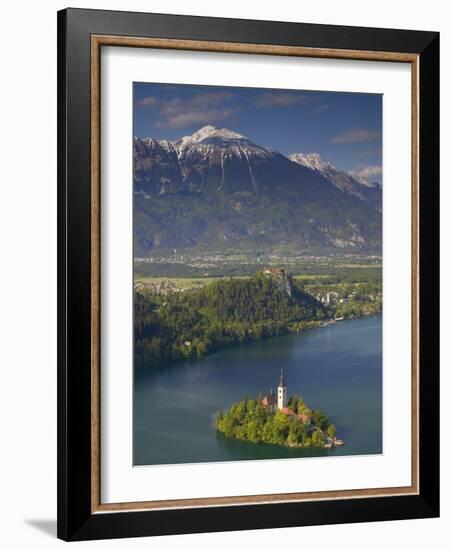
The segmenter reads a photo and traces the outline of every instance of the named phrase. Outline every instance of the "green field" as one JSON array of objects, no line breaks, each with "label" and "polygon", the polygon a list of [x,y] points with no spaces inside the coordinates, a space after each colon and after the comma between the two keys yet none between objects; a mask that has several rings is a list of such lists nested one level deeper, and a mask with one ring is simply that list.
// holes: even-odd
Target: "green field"
[{"label": "green field", "polygon": [[[200,288],[219,280],[230,279],[227,276],[221,277],[162,277],[140,276],[139,275],[134,278],[135,283],[140,282],[146,284],[156,284],[164,282],[168,282],[172,283],[179,288]],[[319,275],[307,274],[305,275],[297,275],[292,278],[299,280],[305,280],[312,281],[331,278],[331,275]],[[244,279],[249,278],[248,276],[234,276],[233,279]]]},{"label": "green field", "polygon": [[[215,281],[223,279],[229,277],[197,277],[199,278],[191,277],[161,277],[139,276],[135,276],[134,281],[135,283],[140,282],[147,284],[157,284],[163,282],[168,282],[172,283],[179,288],[200,288],[205,286]],[[235,279],[244,278],[248,278],[243,276],[241,277],[232,277]]]},{"label": "green field", "polygon": [[[371,265],[352,265],[336,267],[325,273],[306,273],[293,275],[294,279],[300,282],[308,285],[313,284],[321,285],[322,284],[331,285],[341,283],[349,283],[356,284],[370,282],[382,282],[382,267]],[[159,284],[164,282],[168,282],[181,289],[200,288],[219,280],[223,280],[231,278],[231,276],[191,277],[168,277],[160,276],[156,277],[138,274],[135,274],[134,283],[153,284]],[[243,275],[234,275],[232,279],[245,279],[249,276]]]}]

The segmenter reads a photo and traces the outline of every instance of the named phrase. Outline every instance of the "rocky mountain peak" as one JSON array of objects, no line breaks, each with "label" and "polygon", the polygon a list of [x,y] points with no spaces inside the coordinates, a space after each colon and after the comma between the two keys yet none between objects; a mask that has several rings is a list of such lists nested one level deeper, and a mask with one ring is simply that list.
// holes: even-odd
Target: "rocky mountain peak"
[{"label": "rocky mountain peak", "polygon": [[342,191],[355,195],[364,200],[369,200],[378,207],[381,199],[380,189],[368,182],[364,182],[361,178],[357,178],[352,172],[347,172],[338,169],[332,164],[324,159],[320,154],[316,153],[292,153],[288,158],[292,161],[305,167],[315,171],[327,179],[336,187]]},{"label": "rocky mountain peak", "polygon": [[207,139],[214,138],[230,140],[231,139],[235,140],[240,139],[247,140],[246,136],[226,128],[220,128],[210,125],[206,125],[190,135],[185,136],[177,140],[176,144],[179,148],[183,148],[187,146],[200,143]]},{"label": "rocky mountain peak", "polygon": [[333,171],[337,171],[337,169],[330,163],[321,157],[319,153],[314,152],[310,153],[295,153],[289,156],[288,158],[293,161],[306,167],[321,172],[321,173]]}]

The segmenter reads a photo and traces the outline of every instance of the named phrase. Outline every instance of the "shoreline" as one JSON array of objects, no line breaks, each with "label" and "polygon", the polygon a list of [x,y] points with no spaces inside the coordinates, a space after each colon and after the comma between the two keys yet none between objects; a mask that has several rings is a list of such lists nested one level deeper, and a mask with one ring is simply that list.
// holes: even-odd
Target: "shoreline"
[{"label": "shoreline", "polygon": [[[236,347],[221,350],[213,356],[207,356],[202,364],[197,362],[143,369],[135,375],[135,404],[134,415],[137,464],[217,462],[322,457],[380,454],[382,450],[380,337],[382,316],[378,315],[330,328],[307,333],[299,338],[293,335],[260,343],[252,348]],[[260,391],[269,390],[277,383],[272,380],[282,365],[287,368],[288,395],[295,393],[303,395],[308,405],[324,410],[337,429],[337,437],[344,440],[344,445],[332,449],[316,447],[290,447],[262,442],[258,444],[225,436],[215,430],[216,412],[221,409],[225,410],[244,396],[255,396]],[[362,367],[372,376],[363,378],[364,383],[360,390],[365,396],[357,415],[351,401],[347,399],[350,389],[343,374],[358,375],[362,373]],[[318,348],[327,354],[311,368],[307,380],[296,366],[297,359],[307,368],[306,358]],[[334,353],[334,346],[322,348],[322,343],[330,340],[337,343],[345,342],[346,354],[338,363]],[[169,388],[177,394],[176,409],[165,410]],[[371,352],[348,366],[346,358],[354,356],[354,345],[356,354]],[[328,399],[323,392],[336,387]],[[373,345],[377,345],[378,357],[373,354]],[[180,446],[183,441],[187,453],[182,453]],[[354,333],[361,335],[358,339],[353,338]],[[329,385],[324,386],[324,375]],[[368,429],[373,435],[368,439]],[[167,444],[167,451],[160,450]],[[290,364],[284,364],[289,356]],[[366,428],[362,432],[362,421]]]},{"label": "shoreline", "polygon": [[216,432],[220,434],[223,437],[230,440],[239,441],[253,444],[254,445],[259,445],[261,444],[293,449],[334,449],[338,447],[342,447],[346,444],[341,438],[335,438],[331,444],[327,443],[322,445],[308,444],[310,445],[302,444],[274,443],[274,442],[262,440],[263,441],[252,441],[249,439],[230,436],[227,436],[222,432],[216,428]]},{"label": "shoreline", "polygon": [[[201,358],[192,359],[183,358],[156,363],[156,364],[137,367],[134,361],[133,369],[141,372],[156,367],[166,367],[170,365],[193,364],[200,364],[205,359],[212,356],[216,353],[226,349],[230,349],[234,347],[239,347],[266,341],[268,341],[274,338],[298,334],[311,330],[334,326],[339,322],[358,321],[356,320],[370,318],[378,315],[382,315],[383,311],[382,310],[374,313],[361,315],[360,316],[346,319],[345,318],[341,318],[328,321],[316,321],[317,324],[314,326],[305,327],[300,329],[289,329],[282,333],[269,336],[265,338],[261,338],[257,340],[252,340],[244,342],[239,342],[233,343],[216,348]],[[310,321],[314,323],[315,321]]]},{"label": "shoreline", "polygon": [[[336,426],[330,422],[325,412],[321,409],[313,409],[309,407],[302,397],[296,394],[287,399],[285,382],[282,369],[278,390],[277,403],[273,393],[262,397],[260,393],[256,398],[245,398],[233,403],[227,410],[219,409],[216,414],[215,427],[217,432],[221,433],[227,438],[256,443],[266,443],[279,446],[293,448],[318,448],[329,449],[344,446],[344,441],[337,437]],[[281,404],[281,391],[284,396]]]}]

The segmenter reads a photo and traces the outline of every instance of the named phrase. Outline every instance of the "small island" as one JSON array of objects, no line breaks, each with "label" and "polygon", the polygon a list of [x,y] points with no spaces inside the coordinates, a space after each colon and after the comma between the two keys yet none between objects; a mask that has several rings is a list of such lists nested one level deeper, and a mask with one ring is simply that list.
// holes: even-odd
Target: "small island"
[{"label": "small island", "polygon": [[326,415],[322,410],[311,410],[301,397],[295,395],[287,399],[287,389],[282,368],[276,396],[272,390],[268,395],[254,399],[246,399],[234,404],[226,412],[220,411],[217,416],[216,427],[224,436],[256,443],[261,442],[292,447],[298,447],[302,448],[313,447],[330,448],[343,445],[343,441],[336,436],[336,427],[330,423]]}]

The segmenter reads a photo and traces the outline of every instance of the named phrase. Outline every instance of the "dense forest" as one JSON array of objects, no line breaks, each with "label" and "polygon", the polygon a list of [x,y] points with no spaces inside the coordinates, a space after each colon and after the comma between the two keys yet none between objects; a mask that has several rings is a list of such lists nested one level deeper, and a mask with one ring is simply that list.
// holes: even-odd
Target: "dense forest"
[{"label": "dense forest", "polygon": [[261,272],[247,279],[234,279],[220,280],[202,288],[183,292],[174,292],[163,295],[135,292],[134,309],[134,328],[135,362],[136,367],[153,365],[168,361],[186,358],[201,358],[208,352],[230,344],[259,340],[271,336],[315,326],[328,316],[327,309],[313,297],[302,289],[300,284],[288,276],[279,277],[266,275]]},{"label": "dense forest", "polygon": [[216,422],[217,430],[226,436],[255,443],[261,442],[296,447],[307,447],[314,446],[321,447],[334,444],[336,435],[336,427],[330,423],[325,413],[320,410],[311,410],[300,396],[293,396],[288,402],[288,407],[295,414],[291,415],[284,414],[280,411],[263,406],[260,398],[254,399],[245,399],[232,405],[229,410],[219,412]]}]

